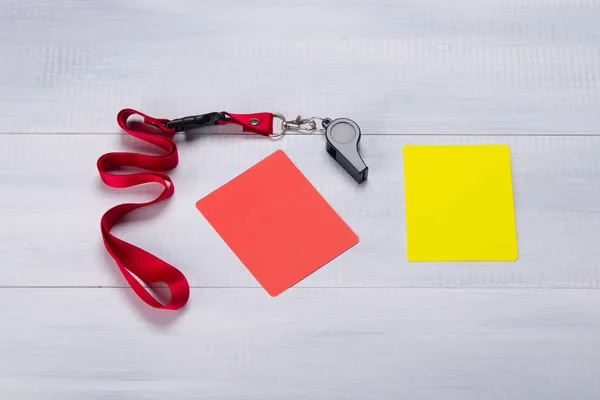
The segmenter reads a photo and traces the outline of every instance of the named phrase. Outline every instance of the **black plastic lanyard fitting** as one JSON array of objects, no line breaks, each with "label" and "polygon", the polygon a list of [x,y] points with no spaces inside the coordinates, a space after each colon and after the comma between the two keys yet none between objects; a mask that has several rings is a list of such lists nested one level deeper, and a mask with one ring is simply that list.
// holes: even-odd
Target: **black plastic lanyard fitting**
[{"label": "black plastic lanyard fitting", "polygon": [[218,112],[212,112],[210,113],[204,114],[179,118],[171,120],[165,123],[165,126],[170,129],[174,129],[178,132],[186,131],[186,129],[215,125],[220,121],[224,121],[228,118],[225,114]]}]

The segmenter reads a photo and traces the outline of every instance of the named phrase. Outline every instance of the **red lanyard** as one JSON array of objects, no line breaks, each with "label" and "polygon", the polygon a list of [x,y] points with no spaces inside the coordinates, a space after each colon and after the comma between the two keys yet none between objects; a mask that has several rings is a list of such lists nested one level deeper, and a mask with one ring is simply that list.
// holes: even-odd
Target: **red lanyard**
[{"label": "red lanyard", "polygon": [[[130,152],[113,152],[102,155],[96,162],[102,181],[110,187],[125,188],[147,183],[159,183],[164,189],[158,197],[146,203],[125,203],[112,207],[101,218],[101,233],[107,250],[114,259],[125,278],[136,294],[149,305],[156,308],[175,310],[182,308],[189,299],[189,284],[183,273],[173,266],[143,249],[122,240],[110,233],[111,228],[131,211],[155,204],[170,197],[174,192],[173,180],[163,171],[168,171],[176,167],[178,163],[177,147],[172,138],[175,133],[190,127],[232,123],[242,126],[244,131],[273,137],[273,113],[233,114],[227,112],[213,113],[172,120],[154,118],[132,109],[122,109],[117,116],[117,122],[124,131],[135,137],[157,146],[164,150],[164,154],[156,156]],[[168,304],[161,304],[139,281],[149,284],[165,283],[172,294]],[[127,121],[133,114],[143,117],[143,125],[136,129],[128,127]],[[136,167],[148,171],[124,174],[116,174],[112,172],[123,167]]]}]

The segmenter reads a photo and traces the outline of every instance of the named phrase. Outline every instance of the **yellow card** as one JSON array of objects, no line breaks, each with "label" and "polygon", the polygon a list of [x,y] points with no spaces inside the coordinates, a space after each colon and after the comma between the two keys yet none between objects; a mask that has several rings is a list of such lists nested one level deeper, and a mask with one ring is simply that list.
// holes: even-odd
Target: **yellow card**
[{"label": "yellow card", "polygon": [[407,255],[409,261],[514,261],[518,258],[509,147],[505,145],[408,145],[403,148],[404,162],[404,178],[406,206],[407,241]]}]

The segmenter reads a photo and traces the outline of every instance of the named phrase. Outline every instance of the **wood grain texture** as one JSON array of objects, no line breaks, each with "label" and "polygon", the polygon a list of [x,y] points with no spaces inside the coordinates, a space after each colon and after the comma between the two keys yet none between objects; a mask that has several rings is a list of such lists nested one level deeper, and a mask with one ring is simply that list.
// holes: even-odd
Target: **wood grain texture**
[{"label": "wood grain texture", "polygon": [[0,289],[0,302],[12,305],[0,309],[3,326],[0,347],[0,397],[7,399],[80,398],[119,399],[313,399],[501,399],[594,400],[600,397],[600,348],[598,308],[599,290],[439,289],[293,289],[275,300],[259,289],[193,289],[192,301],[182,314],[139,308],[129,289]]},{"label": "wood grain texture", "polygon": [[120,108],[131,107],[171,118],[223,109],[235,112],[278,111],[292,117],[299,114],[355,118],[364,123],[366,133],[425,133],[446,134],[597,133],[600,122],[600,3],[596,0],[538,0],[450,1],[378,0],[367,2],[333,0],[325,1],[265,0],[258,2],[227,0],[218,3],[173,1],[2,0],[0,10],[0,132],[115,132],[114,116]]},{"label": "wood grain texture", "polygon": [[[181,162],[172,174],[177,189],[174,197],[161,205],[138,212],[130,223],[116,228],[117,235],[151,251],[179,267],[196,287],[240,287],[257,286],[255,280],[194,207],[196,201],[277,149],[283,149],[325,198],[360,237],[360,243],[301,282],[300,286],[327,287],[600,287],[600,232],[599,137],[401,136],[369,136],[363,140],[361,150],[370,169],[369,181],[359,186],[325,152],[324,136],[288,136],[277,142],[259,137],[236,135],[204,135],[190,141],[180,140]],[[71,286],[120,286],[126,284],[102,244],[99,229],[100,215],[113,205],[128,201],[144,201],[157,194],[157,187],[122,190],[106,188],[100,181],[95,166],[96,157],[107,151],[148,150],[140,141],[121,135],[4,135],[0,159],[0,221],[0,253],[4,254],[0,268],[0,282],[6,286],[66,285]],[[507,143],[511,149],[519,254],[519,261],[512,263],[409,263],[406,258],[403,177],[401,149],[407,143]]]},{"label": "wood grain texture", "polygon": [[[203,2],[144,0],[0,0],[0,303],[0,399],[392,399],[595,400],[600,398],[600,349],[598,307],[600,292],[600,160],[600,0],[371,0],[280,0]],[[128,288],[100,241],[99,220],[105,210],[123,201],[143,201],[158,193],[154,186],[118,191],[101,184],[94,163],[106,151],[150,150],[118,132],[114,115],[123,107],[134,107],[158,117],[175,117],[225,109],[235,112],[278,111],[288,115],[351,117],[363,127],[362,152],[371,172],[367,184],[359,187],[325,152],[323,136],[289,136],[277,142],[216,129],[218,134],[181,140],[181,164],[173,173],[177,192],[167,203],[131,215],[131,223],[116,229],[116,233],[180,267],[194,287],[189,305],[180,313],[158,312],[142,304]],[[277,298],[269,298],[196,210],[193,202],[281,147],[362,239],[361,243]],[[405,249],[401,147],[410,143],[508,143],[511,148],[520,259],[515,263],[407,263]]]}]

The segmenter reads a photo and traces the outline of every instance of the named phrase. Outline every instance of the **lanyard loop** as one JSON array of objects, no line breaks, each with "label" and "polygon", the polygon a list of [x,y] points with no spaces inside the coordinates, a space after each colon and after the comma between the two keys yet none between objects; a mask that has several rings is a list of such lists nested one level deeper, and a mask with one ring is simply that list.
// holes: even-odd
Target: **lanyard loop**
[{"label": "lanyard loop", "polygon": [[[117,152],[104,154],[96,162],[102,181],[110,187],[125,188],[147,183],[157,183],[163,186],[163,191],[155,199],[145,203],[127,203],[118,205],[108,210],[101,218],[101,232],[107,250],[114,259],[125,278],[136,294],[149,305],[155,308],[177,310],[185,305],[189,297],[189,285],[187,279],[178,269],[146,251],[122,240],[110,233],[111,228],[131,211],[155,204],[168,198],[174,193],[174,187],[170,177],[161,171],[169,171],[178,165],[178,154],[176,145],[172,138],[175,132],[164,125],[168,120],[156,119],[132,109],[124,109],[118,113],[117,122],[124,131],[133,136],[162,148],[165,152],[158,156],[126,152]],[[171,293],[171,299],[165,305],[155,299],[136,277],[147,284],[166,283]],[[138,115],[144,118],[144,123],[158,129],[164,136],[146,132],[128,127],[127,120],[133,115]],[[127,174],[115,174],[111,172],[122,167],[139,167],[150,171]]]},{"label": "lanyard loop", "polygon": [[[144,203],[126,203],[115,206],[105,212],[101,219],[101,232],[106,249],[113,258],[127,281],[137,295],[147,304],[155,308],[173,310],[181,309],[188,302],[190,291],[189,284],[183,273],[173,266],[143,249],[122,240],[110,233],[111,229],[128,213],[137,209],[158,203],[174,195],[174,186],[172,180],[165,172],[175,168],[179,164],[177,147],[172,138],[174,134],[193,126],[199,126],[229,123],[241,125],[245,131],[268,136],[272,134],[273,113],[241,114],[213,113],[173,120],[154,118],[133,109],[122,109],[117,116],[117,123],[126,133],[152,144],[164,150],[163,154],[156,156],[130,152],[112,152],[103,155],[96,161],[101,180],[107,185],[116,188],[126,188],[147,183],[157,183],[163,186],[163,190],[157,198]],[[171,293],[171,299],[165,304],[160,303],[139,281],[149,284],[166,283]],[[144,125],[138,129],[127,125],[128,119],[134,115],[142,116]],[[137,167],[148,171],[124,174],[113,173],[123,167]],[[149,133],[152,128],[157,133]]]}]

